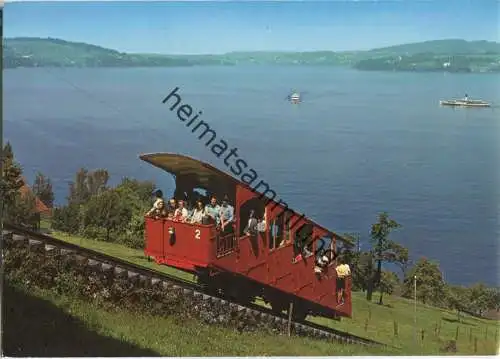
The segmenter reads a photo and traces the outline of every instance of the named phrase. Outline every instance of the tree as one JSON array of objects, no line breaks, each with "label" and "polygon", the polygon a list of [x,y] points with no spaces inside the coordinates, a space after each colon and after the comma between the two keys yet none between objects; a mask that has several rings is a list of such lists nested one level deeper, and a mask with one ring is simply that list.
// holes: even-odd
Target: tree
[{"label": "tree", "polygon": [[75,234],[79,232],[81,220],[80,219],[80,205],[73,203],[67,205],[59,208],[55,208],[52,215],[52,228],[65,232],[72,234]]},{"label": "tree", "polygon": [[10,207],[14,206],[15,202],[20,190],[24,184],[22,176],[22,170],[19,164],[15,161],[12,148],[9,142],[7,142],[2,151],[2,160],[1,193],[2,202],[4,209],[8,211]]},{"label": "tree", "polygon": [[490,296],[489,305],[489,309],[495,309],[498,313],[500,310],[500,288],[491,288],[489,291]]},{"label": "tree", "polygon": [[479,316],[483,316],[486,311],[492,307],[492,299],[491,290],[482,283],[478,283],[473,285],[470,289],[470,305],[472,309],[473,307],[473,312],[479,315]]},{"label": "tree", "polygon": [[12,160],[14,157],[12,146],[10,143],[11,142],[7,142],[4,147],[3,150],[3,157],[4,159],[8,159]]},{"label": "tree", "polygon": [[446,299],[442,294],[445,288],[445,284],[438,264],[430,261],[425,258],[420,258],[414,266],[409,271],[407,276],[404,281],[403,288],[403,296],[405,297],[412,298],[414,289],[414,276],[417,276],[417,298],[424,303],[438,304]]},{"label": "tree", "polygon": [[117,193],[120,195],[120,199],[130,211],[131,217],[123,231],[121,231],[121,236],[120,240],[135,247],[143,244],[142,239],[144,236],[144,213],[151,207],[151,195],[155,187],[154,183],[147,181],[139,181],[127,178],[124,178],[120,184],[116,188]]},{"label": "tree", "polygon": [[85,203],[89,200],[91,196],[95,196],[103,192],[107,187],[107,183],[109,179],[109,175],[106,169],[100,169],[89,172],[86,168],[82,168],[75,174],[75,181],[70,184],[68,200],[69,203],[75,203],[80,204]]},{"label": "tree", "polygon": [[7,222],[33,227],[37,222],[37,215],[35,209],[35,204],[34,197],[29,194],[21,195],[21,189],[25,184],[23,179],[21,166],[15,160],[13,150],[11,145],[8,142],[1,151],[2,173],[0,185],[0,195],[2,199],[2,216]]},{"label": "tree", "polygon": [[106,190],[109,177],[108,171],[104,169],[98,169],[91,172],[87,174],[87,183],[88,191],[91,196],[98,195]]},{"label": "tree", "polygon": [[470,289],[462,286],[447,286],[447,290],[446,294],[447,304],[448,307],[457,311],[457,321],[461,322],[461,313],[466,312],[469,305],[470,295]]},{"label": "tree", "polygon": [[69,190],[68,203],[73,203],[78,204],[86,202],[90,196],[86,182],[88,170],[81,168],[75,175],[75,181],[69,184]]},{"label": "tree", "polygon": [[111,232],[119,228],[125,228],[131,217],[130,210],[122,200],[116,190],[106,190],[100,194],[91,198],[86,206],[84,218],[84,226],[93,226],[104,229],[106,233],[106,240],[109,241]]},{"label": "tree", "polygon": [[352,286],[353,290],[364,290],[365,286],[362,275],[360,275],[361,269],[360,264],[360,260],[361,254],[359,250],[359,235],[352,233],[343,233],[341,237],[345,238],[353,243],[353,245],[349,245],[342,254],[342,258],[348,263],[351,268],[352,272]]},{"label": "tree", "polygon": [[384,253],[390,249],[390,244],[389,235],[391,231],[402,226],[390,218],[386,212],[379,213],[378,222],[372,225],[370,233],[374,257],[377,263],[377,268],[368,285],[366,299],[371,301],[374,287],[380,282],[382,269],[382,263],[384,260]]},{"label": "tree", "polygon": [[384,254],[384,259],[388,262],[398,265],[401,270],[404,279],[406,275],[408,269],[411,264],[411,260],[409,258],[409,252],[407,248],[393,241],[389,241],[388,246],[388,250]]},{"label": "tree", "polygon": [[34,195],[29,192],[21,196],[21,193],[17,194],[15,198],[14,203],[7,209],[5,218],[8,222],[17,224],[23,226],[29,227],[34,230],[37,230],[40,222],[40,218],[39,213],[36,212],[36,204]]},{"label": "tree", "polygon": [[342,236],[343,237],[351,241],[354,244],[348,249],[355,251],[356,253],[360,253],[361,251],[361,244],[360,237],[359,233],[355,232],[346,232],[348,233],[343,233]]},{"label": "tree", "polygon": [[[151,197],[154,187],[154,183],[146,181],[140,181],[124,177],[120,184],[113,189],[106,187],[109,178],[106,170],[89,171],[83,168],[76,173],[74,182],[71,183],[68,199],[68,205],[55,210],[53,216],[53,228],[65,231],[77,232],[81,235],[93,238],[105,237],[104,239],[108,241],[112,240],[121,242],[127,245],[139,247],[143,245],[144,227],[144,213],[151,207]],[[112,233],[114,237],[110,238]]]},{"label": "tree", "polygon": [[352,277],[353,287],[357,289],[361,289],[363,291],[367,290],[370,281],[373,276],[374,270],[373,256],[371,252],[359,252],[355,258],[352,264],[353,269],[352,272]]},{"label": "tree", "polygon": [[384,293],[390,295],[394,292],[394,289],[398,286],[399,282],[399,280],[397,276],[394,272],[390,271],[382,271],[381,280],[378,287],[380,292],[379,303],[377,304],[382,305],[383,303],[383,295]]},{"label": "tree", "polygon": [[38,172],[34,181],[34,183],[32,188],[34,193],[47,207],[52,208],[54,200],[54,195],[51,182],[49,178],[45,177],[42,173]]},{"label": "tree", "polygon": [[152,192],[154,189],[154,184],[148,181],[140,182],[142,181],[133,180],[125,177],[122,181],[116,188],[116,190],[120,196],[122,200],[128,203],[135,210],[140,211],[143,215],[144,210],[151,205]]},{"label": "tree", "polygon": [[499,293],[498,289],[492,288],[487,288],[483,283],[477,283],[470,287],[456,286],[448,286],[447,305],[451,308],[457,310],[457,317],[460,321],[460,313],[463,312],[473,315],[483,316],[487,310],[496,309],[498,310],[499,306]]}]

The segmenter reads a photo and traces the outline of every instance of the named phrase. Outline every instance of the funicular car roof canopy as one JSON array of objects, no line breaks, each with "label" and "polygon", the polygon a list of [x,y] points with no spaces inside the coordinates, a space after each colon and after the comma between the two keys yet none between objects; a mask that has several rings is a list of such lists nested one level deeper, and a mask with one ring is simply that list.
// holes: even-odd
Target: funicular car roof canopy
[{"label": "funicular car roof canopy", "polygon": [[[210,188],[219,183],[222,179],[233,185],[239,184],[243,186],[255,193],[262,194],[261,192],[255,190],[243,182],[238,180],[231,175],[220,170],[207,163],[201,161],[188,156],[172,153],[149,153],[139,155],[140,159],[168,172],[176,177],[187,177],[196,178],[197,185]],[[309,218],[307,218],[311,223],[328,232],[334,234],[341,240],[352,245],[351,241],[335,233],[316,223]],[[288,209],[297,214],[294,210]]]},{"label": "funicular car roof canopy", "polygon": [[157,167],[162,169],[176,177],[185,177],[196,178],[197,185],[204,187],[210,188],[216,183],[221,182],[221,178],[224,180],[229,182],[234,185],[241,182],[212,166],[203,162],[184,155],[169,153],[152,153],[140,155],[141,159]]}]

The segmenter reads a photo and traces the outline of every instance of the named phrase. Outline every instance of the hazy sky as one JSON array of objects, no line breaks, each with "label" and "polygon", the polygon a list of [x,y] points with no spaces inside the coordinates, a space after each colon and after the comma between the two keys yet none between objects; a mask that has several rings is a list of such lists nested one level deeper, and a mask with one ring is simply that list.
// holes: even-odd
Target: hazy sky
[{"label": "hazy sky", "polygon": [[403,43],[448,38],[463,38],[469,40],[487,40],[498,41],[500,9],[498,0],[407,0],[403,1],[346,1],[316,2],[312,1],[276,2],[109,2],[40,2],[6,3],[4,13],[4,37],[21,36],[52,37],[89,43],[128,52],[170,53],[220,53],[232,51],[259,50],[278,50],[297,51],[320,50],[360,50]]}]

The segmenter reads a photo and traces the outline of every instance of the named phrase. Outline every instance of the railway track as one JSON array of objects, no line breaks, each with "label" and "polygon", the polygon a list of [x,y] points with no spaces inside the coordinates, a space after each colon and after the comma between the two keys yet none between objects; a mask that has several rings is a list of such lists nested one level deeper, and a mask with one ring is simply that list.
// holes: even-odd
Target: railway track
[{"label": "railway track", "polygon": [[[221,297],[207,294],[200,285],[165,273],[143,267],[112,256],[60,240],[54,237],[9,224],[5,224],[2,233],[2,246],[9,241],[12,247],[25,247],[43,254],[56,252],[64,256],[74,256],[79,263],[95,271],[108,272],[117,277],[127,278],[132,281],[137,281],[143,285],[161,285],[164,289],[177,291],[183,295],[201,299],[202,301],[223,304],[262,320],[282,325],[288,325],[288,319],[286,315],[278,315],[267,308],[254,304],[244,306]],[[383,344],[375,341],[306,321],[291,322],[291,328],[296,335],[332,340],[348,344],[375,345],[382,346]]]}]

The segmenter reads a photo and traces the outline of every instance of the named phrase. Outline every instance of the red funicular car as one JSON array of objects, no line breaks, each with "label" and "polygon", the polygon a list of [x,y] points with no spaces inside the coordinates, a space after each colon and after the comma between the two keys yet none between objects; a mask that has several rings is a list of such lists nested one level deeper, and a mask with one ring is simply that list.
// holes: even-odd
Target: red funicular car
[{"label": "red funicular car", "polygon": [[[201,189],[220,198],[227,195],[234,209],[234,232],[224,235],[213,225],[194,224],[165,219],[145,218],[145,254],[153,258],[157,263],[174,267],[197,275],[198,280],[208,290],[244,304],[251,302],[257,297],[261,298],[277,312],[288,309],[289,304],[293,302],[293,315],[295,320],[304,319],[308,314],[337,318],[351,316],[351,283],[349,276],[345,281],[343,301],[338,304],[336,293],[337,276],[335,269],[337,259],[333,255],[329,264],[319,273],[315,272],[316,253],[325,242],[334,254],[340,242],[351,245],[349,241],[289,209],[282,201],[275,202],[244,183],[208,164],[183,155],[166,153],[142,154],[141,159],[174,175],[176,184],[176,193],[191,193],[196,189]],[[251,210],[265,220],[264,230],[252,235],[244,232]],[[308,254],[297,257],[305,244]]]}]

